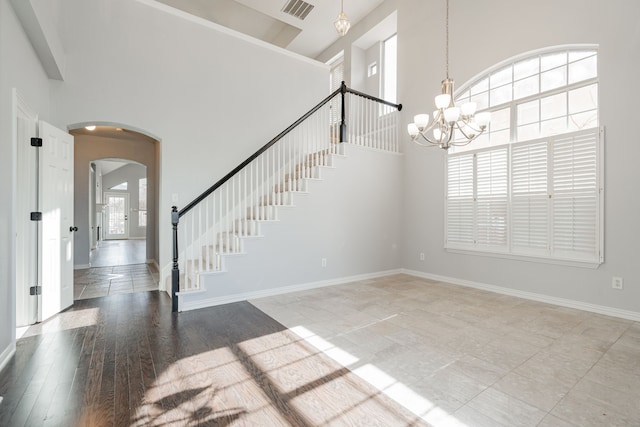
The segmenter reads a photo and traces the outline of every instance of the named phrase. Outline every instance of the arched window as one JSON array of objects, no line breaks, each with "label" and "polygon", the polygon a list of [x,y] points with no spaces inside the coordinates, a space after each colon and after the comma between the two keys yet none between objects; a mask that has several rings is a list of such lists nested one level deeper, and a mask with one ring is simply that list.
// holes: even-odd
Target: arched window
[{"label": "arched window", "polygon": [[601,147],[598,110],[597,46],[567,46],[529,53],[499,64],[461,87],[456,103],[477,102],[478,111],[492,111],[492,119],[487,132],[469,145],[452,149],[447,157],[445,241],[448,249],[466,250],[519,257],[529,257],[580,264],[598,264],[603,261],[602,242],[602,178],[600,157]]},{"label": "arched window", "polygon": [[492,119],[487,133],[470,145],[456,148],[457,152],[519,141],[529,140],[598,126],[598,114],[597,49],[591,45],[587,47],[554,48],[527,54],[497,65],[479,77],[462,86],[456,99],[457,106],[468,101],[476,102],[478,111],[492,111]]}]

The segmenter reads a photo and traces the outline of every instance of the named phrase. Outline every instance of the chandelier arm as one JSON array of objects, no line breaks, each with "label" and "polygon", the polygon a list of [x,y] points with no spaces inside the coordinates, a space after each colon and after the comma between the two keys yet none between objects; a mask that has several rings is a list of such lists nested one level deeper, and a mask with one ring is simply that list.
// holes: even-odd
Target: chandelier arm
[{"label": "chandelier arm", "polygon": [[465,122],[465,125],[470,127],[472,130],[476,132],[475,134],[470,136],[466,131],[465,133],[464,127],[460,127],[459,125],[456,125],[457,128],[468,141],[469,142],[470,142],[474,140],[483,133],[486,128],[485,129],[479,128],[481,129],[477,129],[473,126],[468,123]]},{"label": "chandelier arm", "polygon": [[476,139],[475,138],[462,142],[453,142],[449,145],[458,147],[465,146],[471,143],[471,142]]},{"label": "chandelier arm", "polygon": [[434,145],[439,143],[433,140],[432,140],[428,137],[422,132],[419,135],[426,141],[430,144]]},{"label": "chandelier arm", "polygon": [[[471,120],[471,118],[466,118],[468,119],[461,119],[465,126],[467,126],[476,132],[482,132],[486,129],[485,125],[484,129]],[[458,128],[462,129],[459,125]]]},{"label": "chandelier arm", "polygon": [[420,134],[422,137],[426,142],[426,143],[419,140],[418,135],[414,138],[412,138],[414,143],[420,146],[425,147],[438,147],[437,143],[433,142],[424,136],[425,135]]},{"label": "chandelier arm", "polygon": [[459,126],[458,129],[465,138],[470,142],[476,138],[479,134],[477,134],[470,136],[461,128]]},{"label": "chandelier arm", "polygon": [[435,125],[439,125],[440,123],[439,121],[433,120],[430,125],[429,125],[421,131],[421,133],[425,133],[429,131],[434,129],[437,126]]}]

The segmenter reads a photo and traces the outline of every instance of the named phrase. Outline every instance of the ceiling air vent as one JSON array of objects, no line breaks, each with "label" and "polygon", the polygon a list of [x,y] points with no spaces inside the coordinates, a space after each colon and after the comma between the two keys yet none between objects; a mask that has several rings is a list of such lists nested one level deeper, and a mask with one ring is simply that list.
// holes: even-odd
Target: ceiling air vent
[{"label": "ceiling air vent", "polygon": [[314,7],[314,6],[302,0],[290,0],[283,6],[282,12],[283,12],[300,19],[300,20],[304,20],[308,15]]}]

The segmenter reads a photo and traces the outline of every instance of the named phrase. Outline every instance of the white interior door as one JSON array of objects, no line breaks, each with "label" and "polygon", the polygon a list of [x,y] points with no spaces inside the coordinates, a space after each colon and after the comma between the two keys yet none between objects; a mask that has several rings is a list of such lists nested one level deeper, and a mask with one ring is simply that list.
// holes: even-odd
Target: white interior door
[{"label": "white interior door", "polygon": [[125,193],[105,193],[105,202],[106,228],[105,239],[128,239],[129,235],[129,222],[128,218],[129,210],[129,194]]},{"label": "white interior door", "polygon": [[40,274],[42,289],[40,300],[41,313],[40,320],[45,320],[73,304],[73,171],[74,141],[73,136],[45,122],[39,121],[39,135],[44,142],[40,152],[40,210],[42,214],[39,250],[41,263]]}]

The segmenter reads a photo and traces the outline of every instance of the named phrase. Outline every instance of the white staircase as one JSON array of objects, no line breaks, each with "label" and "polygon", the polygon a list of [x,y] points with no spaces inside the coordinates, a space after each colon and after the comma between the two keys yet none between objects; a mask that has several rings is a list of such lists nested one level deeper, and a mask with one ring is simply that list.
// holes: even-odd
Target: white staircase
[{"label": "white staircase", "polygon": [[[244,255],[244,240],[263,237],[261,230],[261,223],[272,221],[279,221],[278,209],[284,207],[294,207],[294,198],[296,193],[308,193],[308,182],[312,180],[321,180],[322,168],[332,168],[334,163],[334,157],[341,156],[342,150],[339,145],[329,150],[327,149],[307,155],[304,161],[297,164],[292,172],[287,172],[280,181],[273,185],[273,190],[268,194],[262,194],[257,197],[259,202],[246,208],[246,214],[241,218],[233,219],[229,227],[224,231],[217,231],[212,235],[213,230],[224,228],[223,224],[212,224],[192,245],[182,252],[186,258],[180,279],[181,285],[181,292],[195,291],[200,289],[200,276],[207,274],[213,274],[225,272],[225,257]],[[204,215],[200,212],[197,216],[198,220]],[[192,223],[188,228],[194,228]],[[225,217],[222,222],[229,219]],[[256,195],[251,195],[253,200]]]},{"label": "white staircase", "polygon": [[[265,224],[279,221],[283,209],[292,208],[297,197],[310,191],[310,183],[323,179],[323,170],[333,168],[337,159],[344,156],[346,143],[339,143],[337,124],[325,126],[335,120],[335,112],[331,112],[331,105],[327,104],[306,114],[304,121],[300,121],[264,147],[242,165],[238,167],[202,196],[180,213],[177,245],[178,253],[179,287],[178,302],[191,301],[206,290],[202,282],[226,274],[230,261],[245,254],[247,243],[262,238]],[[397,111],[390,112],[388,108],[381,109],[380,103],[357,95],[347,94],[347,104],[352,125],[348,138],[355,145],[360,145],[379,152],[398,152]],[[170,275],[165,275],[170,284]],[[351,177],[354,182],[359,177]]]}]

